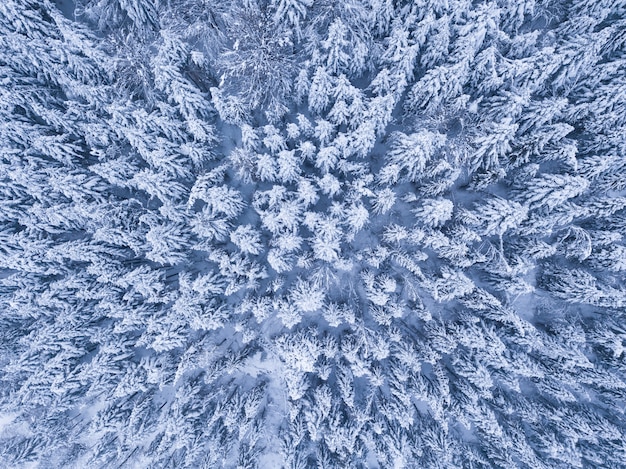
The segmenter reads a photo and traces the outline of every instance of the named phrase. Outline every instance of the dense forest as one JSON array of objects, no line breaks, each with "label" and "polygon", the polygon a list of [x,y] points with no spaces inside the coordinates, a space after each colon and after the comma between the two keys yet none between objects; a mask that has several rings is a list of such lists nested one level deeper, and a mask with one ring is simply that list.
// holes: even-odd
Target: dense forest
[{"label": "dense forest", "polygon": [[376,468],[624,468],[626,459],[626,0],[60,0],[1,0],[0,9],[0,468],[235,468],[239,469]]}]

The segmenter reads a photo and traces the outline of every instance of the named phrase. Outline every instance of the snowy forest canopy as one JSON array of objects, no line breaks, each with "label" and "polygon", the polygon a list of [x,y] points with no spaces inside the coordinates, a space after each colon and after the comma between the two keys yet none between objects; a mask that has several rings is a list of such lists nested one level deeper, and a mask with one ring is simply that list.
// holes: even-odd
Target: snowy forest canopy
[{"label": "snowy forest canopy", "polygon": [[626,0],[1,0],[0,13],[0,468],[239,468],[624,468],[626,455]]}]

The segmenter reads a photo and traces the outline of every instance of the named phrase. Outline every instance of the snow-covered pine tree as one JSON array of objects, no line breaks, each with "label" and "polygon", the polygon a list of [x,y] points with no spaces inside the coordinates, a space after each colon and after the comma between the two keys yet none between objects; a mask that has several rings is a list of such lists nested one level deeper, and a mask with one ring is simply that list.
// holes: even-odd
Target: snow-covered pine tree
[{"label": "snow-covered pine tree", "polygon": [[624,6],[612,1],[499,1],[285,0],[5,0],[0,6],[0,353],[0,459],[8,467],[520,467],[622,467],[625,456],[623,340],[625,203]]}]

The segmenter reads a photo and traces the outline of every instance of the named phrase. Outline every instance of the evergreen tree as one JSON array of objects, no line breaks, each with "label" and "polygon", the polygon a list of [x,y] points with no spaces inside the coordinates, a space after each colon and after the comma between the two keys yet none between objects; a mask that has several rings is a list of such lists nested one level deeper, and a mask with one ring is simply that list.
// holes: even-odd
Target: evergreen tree
[{"label": "evergreen tree", "polygon": [[483,1],[303,0],[4,0],[0,10],[0,467],[521,467],[622,467],[626,458],[624,331],[626,251],[625,144],[624,5],[610,0]]}]

